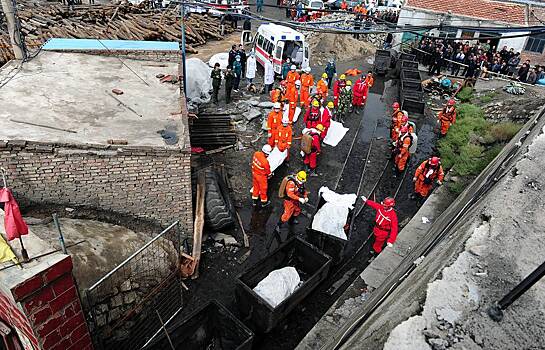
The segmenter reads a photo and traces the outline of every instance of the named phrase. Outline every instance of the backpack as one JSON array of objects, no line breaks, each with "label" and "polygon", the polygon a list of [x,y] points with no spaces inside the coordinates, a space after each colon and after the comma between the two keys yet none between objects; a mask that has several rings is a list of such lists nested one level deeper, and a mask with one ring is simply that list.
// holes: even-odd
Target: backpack
[{"label": "backpack", "polygon": [[286,194],[286,189],[287,183],[291,178],[291,176],[286,176],[283,178],[278,191],[278,197],[280,198],[284,198]]},{"label": "backpack", "polygon": [[305,154],[309,154],[311,153],[313,137],[309,134],[303,134],[301,140],[301,149]]}]

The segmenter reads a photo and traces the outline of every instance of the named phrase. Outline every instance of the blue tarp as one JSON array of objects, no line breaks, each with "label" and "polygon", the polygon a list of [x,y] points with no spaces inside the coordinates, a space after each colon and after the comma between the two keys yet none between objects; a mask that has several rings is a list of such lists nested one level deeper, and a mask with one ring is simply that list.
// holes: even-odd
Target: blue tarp
[{"label": "blue tarp", "polygon": [[53,50],[57,51],[62,50],[79,50],[83,51],[100,50],[109,50],[113,51],[117,50],[130,51],[176,51],[180,50],[178,42],[145,41],[119,40],[108,40],[86,39],[75,39],[53,38],[47,41],[42,48],[44,50]]}]

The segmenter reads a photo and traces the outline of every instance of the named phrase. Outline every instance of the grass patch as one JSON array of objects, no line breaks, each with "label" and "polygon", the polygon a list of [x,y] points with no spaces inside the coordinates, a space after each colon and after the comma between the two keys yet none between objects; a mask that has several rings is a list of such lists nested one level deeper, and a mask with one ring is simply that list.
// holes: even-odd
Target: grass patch
[{"label": "grass patch", "polygon": [[[472,104],[465,103],[458,106],[457,113],[457,121],[449,130],[448,135],[439,141],[438,147],[443,166],[448,169],[452,169],[453,173],[463,178],[478,175],[496,156],[501,151],[505,144],[521,129],[522,125],[510,122],[506,122],[494,124],[485,119],[483,111],[478,107]],[[460,193],[467,184],[464,180],[448,185],[449,190],[456,194]]]},{"label": "grass patch", "polygon": [[466,103],[471,101],[473,97],[473,89],[470,87],[464,87],[458,92],[456,96],[461,102]]},{"label": "grass patch", "polygon": [[496,91],[492,91],[486,94],[481,97],[480,98],[480,102],[484,104],[486,104],[492,101],[498,94]]},{"label": "grass patch", "polygon": [[460,180],[457,182],[451,182],[447,184],[447,187],[450,192],[457,195],[463,192],[465,189],[467,185],[466,181],[464,180]]}]

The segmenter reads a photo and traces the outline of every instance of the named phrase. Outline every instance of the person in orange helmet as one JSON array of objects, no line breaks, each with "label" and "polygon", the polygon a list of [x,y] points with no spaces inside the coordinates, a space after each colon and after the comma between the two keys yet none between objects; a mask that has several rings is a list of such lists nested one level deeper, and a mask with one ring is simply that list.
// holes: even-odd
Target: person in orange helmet
[{"label": "person in orange helmet", "polygon": [[272,110],[269,114],[267,119],[267,123],[266,125],[268,133],[268,143],[271,147],[275,147],[275,140],[278,133],[278,126],[280,125],[282,118],[282,107],[280,102],[275,102]]},{"label": "person in orange helmet", "polygon": [[308,203],[308,193],[306,190],[304,185],[307,179],[307,175],[305,171],[300,171],[295,175],[289,175],[288,178],[285,189],[285,195],[283,204],[284,210],[282,215],[275,228],[275,232],[279,232],[282,225],[290,221],[294,224],[298,224],[297,218],[301,212],[300,204]]},{"label": "person in orange helmet", "polygon": [[286,90],[286,94],[285,97],[288,103],[289,107],[288,116],[289,114],[289,123],[293,123],[294,116],[297,105],[299,99],[299,95],[298,91],[301,83],[298,79],[294,84],[293,86],[289,85],[288,86]]},{"label": "person in orange helmet", "polygon": [[401,126],[402,122],[403,113],[400,108],[400,104],[398,102],[394,102],[392,106],[393,110],[392,116],[391,133],[391,141],[396,142],[399,134],[399,130]]},{"label": "person in orange helmet", "polygon": [[295,87],[295,82],[299,80],[300,80],[300,76],[298,72],[296,71],[297,67],[295,65],[291,65],[290,70],[287,75],[286,78],[286,80],[287,88],[291,88]]},{"label": "person in orange helmet", "polygon": [[320,95],[322,99],[321,103],[327,99],[328,93],[328,77],[327,73],[323,73],[322,76],[322,78],[318,81],[317,86],[317,91]]},{"label": "person in orange helmet", "polygon": [[409,130],[408,126],[402,126],[400,130],[400,135],[398,138],[394,151],[395,156],[394,161],[396,166],[396,170],[399,174],[404,171],[408,160],[410,156],[409,148],[411,147],[412,143],[412,136]]},{"label": "person in orange helmet", "polygon": [[417,169],[414,176],[413,181],[415,185],[415,194],[422,198],[426,198],[429,194],[433,186],[434,181],[437,181],[437,184],[441,185],[444,178],[444,172],[440,162],[440,158],[435,156],[434,156],[422,162],[420,166]]},{"label": "person in orange helmet", "polygon": [[287,151],[286,161],[289,161],[289,150],[292,144],[292,127],[289,120],[286,116],[283,116],[281,125],[278,126],[278,131],[277,136],[275,139],[276,147],[282,152]]},{"label": "person in orange helmet", "polygon": [[376,211],[375,220],[375,225],[373,229],[375,240],[372,246],[371,255],[373,256],[380,253],[383,249],[384,243],[387,242],[387,247],[392,247],[396,240],[398,232],[398,222],[397,215],[394,209],[395,203],[395,199],[387,196],[380,204],[368,199],[364,196],[361,196],[364,203],[372,208]]},{"label": "person in orange helmet", "polygon": [[441,126],[440,132],[441,136],[445,136],[447,133],[451,125],[455,123],[456,119],[456,113],[457,115],[455,104],[455,99],[450,99],[444,107],[438,114],[438,120]]},{"label": "person in orange helmet", "polygon": [[270,94],[271,98],[271,102],[275,103],[278,102],[284,102],[287,84],[284,80],[280,82],[280,86],[275,87],[271,92]]},{"label": "person in orange helmet", "polygon": [[313,77],[311,73],[311,68],[307,67],[304,71],[300,78],[301,83],[300,96],[300,104],[306,108],[308,108],[310,103],[310,90],[313,85],[314,87],[314,81]]},{"label": "person in orange helmet", "polygon": [[253,186],[251,192],[252,194],[253,206],[257,206],[258,200],[260,197],[262,207],[267,207],[270,203],[267,196],[268,179],[271,175],[271,171],[269,163],[267,158],[273,148],[268,144],[264,144],[261,151],[256,151],[253,156],[252,163],[252,172]]}]

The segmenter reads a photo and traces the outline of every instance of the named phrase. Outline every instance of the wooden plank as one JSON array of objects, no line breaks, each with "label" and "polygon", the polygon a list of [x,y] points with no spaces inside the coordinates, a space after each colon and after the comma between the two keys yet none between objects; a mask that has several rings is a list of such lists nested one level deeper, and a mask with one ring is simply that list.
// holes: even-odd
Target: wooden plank
[{"label": "wooden plank", "polygon": [[204,225],[204,206],[206,187],[204,172],[198,174],[197,185],[196,210],[194,225],[193,249],[192,256],[195,261],[195,270],[192,279],[198,278],[199,274],[199,267],[201,254],[202,240],[202,236]]}]

